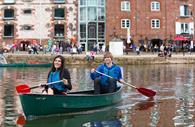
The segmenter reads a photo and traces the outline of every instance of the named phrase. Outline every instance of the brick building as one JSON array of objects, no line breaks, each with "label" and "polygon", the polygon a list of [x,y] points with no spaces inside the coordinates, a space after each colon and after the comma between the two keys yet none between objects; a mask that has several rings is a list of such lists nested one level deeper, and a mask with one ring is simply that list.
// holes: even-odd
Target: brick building
[{"label": "brick building", "polygon": [[[194,20],[195,16],[194,14],[195,0],[1,0],[0,3],[0,42],[4,42],[8,44],[16,43],[23,46],[23,48],[30,43],[35,43],[46,44],[48,40],[68,42],[74,37],[78,43],[82,45],[84,50],[91,50],[96,45],[100,46],[104,45],[108,45],[111,40],[115,37],[122,39],[126,43],[129,36],[137,44],[142,40],[142,42],[147,43],[155,39],[163,40],[172,39],[178,35],[183,35],[187,38],[192,39],[194,34]],[[128,29],[130,30],[128,37],[127,35]]]},{"label": "brick building", "polygon": [[107,0],[106,7],[106,37],[108,42],[112,34],[109,33],[114,33],[120,38],[126,41],[127,35],[127,28],[130,27],[131,35],[132,39],[137,43],[141,40],[144,40],[147,44],[146,40],[153,40],[157,39],[164,40],[170,40],[179,35],[183,35],[187,38],[193,38],[194,32],[194,22],[195,14],[194,16],[195,9],[194,11],[195,1],[193,0],[117,0],[115,1],[111,0]]}]

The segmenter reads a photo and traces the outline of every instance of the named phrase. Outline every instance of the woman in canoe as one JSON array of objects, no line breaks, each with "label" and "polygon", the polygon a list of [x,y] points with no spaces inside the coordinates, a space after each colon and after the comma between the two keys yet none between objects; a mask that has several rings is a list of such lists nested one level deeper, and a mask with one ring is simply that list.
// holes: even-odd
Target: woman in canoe
[{"label": "woman in canoe", "polygon": [[68,69],[65,68],[65,58],[63,56],[59,55],[55,57],[52,63],[52,65],[51,69],[48,74],[47,81],[47,83],[55,82],[56,81],[63,80],[63,82],[52,84],[48,86],[48,91],[47,89],[48,94],[66,94],[67,90],[71,90],[72,88],[70,74],[68,70]]},{"label": "woman in canoe", "polygon": [[[117,88],[117,81],[121,82],[122,83],[124,82],[122,78],[122,73],[120,67],[121,66],[116,65],[113,61],[113,57],[111,53],[110,52],[106,52],[103,58],[104,62],[103,64],[99,65],[96,69],[92,68],[91,70],[91,74],[90,75],[92,80],[94,80],[94,92],[95,94],[110,93],[115,92]],[[109,76],[104,76],[107,75]]]}]

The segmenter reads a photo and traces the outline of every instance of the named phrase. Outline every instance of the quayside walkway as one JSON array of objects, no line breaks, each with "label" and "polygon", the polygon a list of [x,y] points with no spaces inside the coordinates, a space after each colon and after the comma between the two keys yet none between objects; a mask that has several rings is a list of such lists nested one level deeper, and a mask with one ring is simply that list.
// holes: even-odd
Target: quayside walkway
[{"label": "quayside walkway", "polygon": [[[195,62],[195,53],[190,54],[188,53],[182,54],[184,53],[173,53],[171,57],[166,57],[168,58],[162,57],[158,57],[157,53],[154,54],[150,53],[141,53],[140,55],[136,55],[136,53],[131,53],[127,55],[117,56],[115,56],[114,59],[118,64],[125,64],[129,65],[138,64],[179,64],[194,64]],[[16,63],[29,63],[29,61],[34,61],[42,63],[51,63],[54,56],[58,55],[56,54],[42,54],[44,53],[36,54],[30,54],[23,52],[18,52],[13,54],[11,53],[4,53],[3,55],[5,56],[7,63],[11,64]],[[97,64],[101,63],[103,58],[103,54],[101,54],[95,55],[95,60],[93,61],[87,61],[86,59],[86,55],[84,54],[73,54],[75,55],[67,54],[62,54],[66,59],[66,64]]]}]

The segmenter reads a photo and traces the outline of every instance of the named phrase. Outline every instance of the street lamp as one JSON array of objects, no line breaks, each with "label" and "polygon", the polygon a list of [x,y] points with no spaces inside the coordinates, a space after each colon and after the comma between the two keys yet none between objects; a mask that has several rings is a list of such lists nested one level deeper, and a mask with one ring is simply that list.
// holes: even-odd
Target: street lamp
[{"label": "street lamp", "polygon": [[41,10],[42,12],[41,6],[42,8],[42,4],[40,0],[39,3],[39,9],[38,20],[39,24],[38,22],[39,26],[39,29],[38,27],[39,33],[39,44],[42,44],[42,35],[41,28],[41,24],[42,20],[41,22],[42,13]]}]

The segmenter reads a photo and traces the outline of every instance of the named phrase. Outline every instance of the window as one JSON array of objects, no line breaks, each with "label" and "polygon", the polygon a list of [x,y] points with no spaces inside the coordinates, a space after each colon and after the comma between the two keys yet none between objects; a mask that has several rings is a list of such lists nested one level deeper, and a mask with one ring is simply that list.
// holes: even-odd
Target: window
[{"label": "window", "polygon": [[105,12],[104,8],[99,8],[97,9],[98,13],[98,21],[104,21],[105,19],[104,12]]},{"label": "window", "polygon": [[88,21],[96,21],[96,15],[97,17],[96,12],[96,7],[89,7],[88,10]]},{"label": "window", "polygon": [[130,28],[130,20],[128,19],[122,19],[121,22],[121,28]]},{"label": "window", "polygon": [[88,25],[88,38],[92,38],[90,39],[94,38],[92,39],[96,38],[96,32],[97,26],[95,22],[90,22]]},{"label": "window", "polygon": [[54,0],[54,3],[65,3],[65,0]]},{"label": "window", "polygon": [[80,5],[82,6],[87,5],[87,0],[80,0]]},{"label": "window", "polygon": [[55,24],[54,29],[55,38],[56,37],[64,37],[64,25],[62,24]]},{"label": "window", "polygon": [[82,38],[86,38],[86,24],[80,24],[80,37]]},{"label": "window", "polygon": [[89,6],[97,6],[97,0],[88,0],[87,3]]},{"label": "window", "polygon": [[4,3],[7,4],[11,4],[15,2],[15,0],[4,0]]},{"label": "window", "polygon": [[151,11],[160,11],[160,3],[155,1],[151,2]]},{"label": "window", "polygon": [[183,17],[188,16],[189,16],[189,9],[188,5],[183,5],[181,6],[180,7],[180,16],[185,16]]},{"label": "window", "polygon": [[151,28],[154,29],[159,29],[160,27],[160,20],[158,19],[152,19],[151,22]]},{"label": "window", "polygon": [[104,6],[105,2],[104,0],[98,0],[98,5],[100,6]]},{"label": "window", "polygon": [[55,8],[54,14],[54,18],[57,19],[64,19],[65,15],[64,17],[65,12],[64,14],[64,8]]},{"label": "window", "polygon": [[194,33],[194,22],[176,22],[176,28],[175,26],[176,30],[176,34],[184,34],[182,33],[186,34],[190,34]]},{"label": "window", "polygon": [[10,24],[6,25],[4,25],[4,37],[13,37],[14,35],[14,25]]},{"label": "window", "polygon": [[23,25],[21,29],[24,30],[32,30],[32,26],[28,25]]},{"label": "window", "polygon": [[181,33],[189,33],[189,24],[187,23],[181,23]]},{"label": "window", "polygon": [[82,7],[81,9],[80,7],[80,21],[86,21],[86,16],[87,18],[86,13],[87,8],[86,7]]},{"label": "window", "polygon": [[12,9],[5,9],[4,12],[4,19],[14,19],[14,10]]},{"label": "window", "polygon": [[121,4],[121,11],[130,11],[130,2],[128,1],[122,1]]},{"label": "window", "polygon": [[104,27],[105,29],[105,23],[98,23],[98,38],[104,38],[104,34],[105,30]]},{"label": "window", "polygon": [[78,28],[79,32],[78,37],[78,44],[79,42],[82,46],[83,44],[83,50],[88,51],[92,50],[94,45],[98,45],[100,43],[105,43],[105,27],[106,13],[105,11],[106,7],[105,2],[106,4],[106,0],[78,0],[78,9],[80,13],[78,13]]},{"label": "window", "polygon": [[31,14],[32,12],[32,10],[30,9],[27,9],[23,10],[23,13],[26,14]]}]

